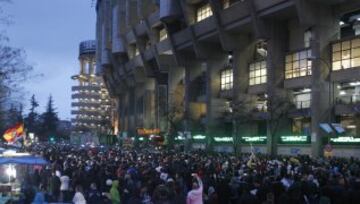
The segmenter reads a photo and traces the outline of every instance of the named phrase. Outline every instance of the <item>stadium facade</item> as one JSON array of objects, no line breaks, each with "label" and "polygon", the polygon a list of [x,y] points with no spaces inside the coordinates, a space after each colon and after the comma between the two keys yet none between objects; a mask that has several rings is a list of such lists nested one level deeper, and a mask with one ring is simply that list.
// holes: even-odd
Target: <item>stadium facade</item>
[{"label": "stadium facade", "polygon": [[321,155],[325,146],[327,151],[335,155],[356,155],[360,153],[357,147],[359,141],[356,137],[360,136],[360,1],[356,0],[159,0],[98,0],[96,8],[97,14],[97,71],[102,74],[111,96],[118,99],[119,131],[127,135],[134,136],[138,128],[159,129],[163,133],[175,136],[170,138],[178,142],[186,138],[184,142],[199,148],[208,147],[220,151],[232,151],[234,146],[244,152],[254,149],[259,152],[265,152],[283,154],[304,154]]}]

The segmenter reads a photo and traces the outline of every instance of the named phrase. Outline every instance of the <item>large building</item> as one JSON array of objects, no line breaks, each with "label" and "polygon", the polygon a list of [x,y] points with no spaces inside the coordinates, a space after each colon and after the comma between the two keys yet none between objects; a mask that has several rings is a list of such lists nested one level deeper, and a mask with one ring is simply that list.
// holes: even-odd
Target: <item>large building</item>
[{"label": "large building", "polygon": [[71,77],[79,84],[72,87],[72,111],[73,119],[71,120],[73,129],[72,130],[72,134],[79,135],[87,133],[102,134],[112,134],[113,129],[111,119],[111,100],[102,79],[102,76],[97,75],[95,71],[96,67],[96,41],[92,40],[86,41],[80,43],[79,51],[80,73]]},{"label": "large building", "polygon": [[146,0],[97,0],[97,54],[98,70],[103,76],[111,95],[119,99],[120,131],[129,135],[136,135],[136,128],[154,129],[159,128],[164,133],[180,132],[176,140],[182,140],[181,131],[192,134],[191,142],[194,147],[210,147],[216,150],[231,151],[234,143],[243,153],[252,149],[256,151],[283,154],[303,154],[322,155],[324,145],[331,154],[349,156],[360,155],[359,147],[360,133],[360,1],[356,0],[162,0],[158,1]]}]

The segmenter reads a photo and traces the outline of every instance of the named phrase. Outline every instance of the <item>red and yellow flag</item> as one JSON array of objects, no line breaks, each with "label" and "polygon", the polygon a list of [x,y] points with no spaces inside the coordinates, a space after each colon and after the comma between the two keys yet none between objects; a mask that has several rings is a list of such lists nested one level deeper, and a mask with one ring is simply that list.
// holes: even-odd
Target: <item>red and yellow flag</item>
[{"label": "red and yellow flag", "polygon": [[22,136],[24,132],[24,127],[23,123],[19,123],[14,126],[6,130],[3,136],[6,141],[9,142],[13,142],[22,137]]}]

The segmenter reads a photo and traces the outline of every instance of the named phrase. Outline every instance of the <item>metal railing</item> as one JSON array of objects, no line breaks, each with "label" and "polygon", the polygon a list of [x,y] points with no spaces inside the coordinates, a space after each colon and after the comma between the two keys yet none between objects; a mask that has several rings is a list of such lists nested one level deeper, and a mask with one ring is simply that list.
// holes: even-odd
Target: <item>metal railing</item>
[{"label": "metal railing", "polygon": [[311,100],[308,100],[304,101],[296,101],[295,103],[296,109],[301,109],[299,110],[303,109],[307,109],[311,107]]},{"label": "metal railing", "polygon": [[336,98],[336,104],[348,105],[360,103],[360,96],[356,95],[353,95],[349,96],[340,96]]}]

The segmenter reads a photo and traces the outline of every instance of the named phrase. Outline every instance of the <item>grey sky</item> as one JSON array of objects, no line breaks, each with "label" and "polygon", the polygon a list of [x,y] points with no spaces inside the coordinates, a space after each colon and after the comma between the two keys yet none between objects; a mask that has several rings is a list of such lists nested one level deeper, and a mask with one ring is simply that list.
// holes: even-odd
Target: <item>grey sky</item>
[{"label": "grey sky", "polygon": [[95,38],[95,23],[96,19],[95,8],[91,7],[92,0],[11,0],[14,2],[5,7],[5,13],[11,15],[14,23],[7,28],[7,33],[13,46],[23,48],[27,54],[27,61],[34,66],[35,73],[42,73],[44,77],[34,80],[30,80],[26,84],[27,97],[26,98],[26,106],[30,97],[34,93],[40,103],[39,112],[44,111],[48,96],[52,93],[60,119],[70,119],[71,88],[74,83],[70,78],[74,74],[78,73],[79,67],[78,58],[78,46],[81,41]]}]

